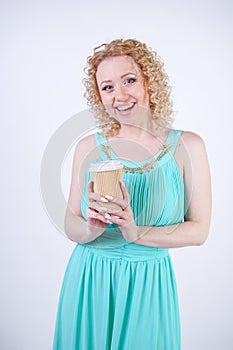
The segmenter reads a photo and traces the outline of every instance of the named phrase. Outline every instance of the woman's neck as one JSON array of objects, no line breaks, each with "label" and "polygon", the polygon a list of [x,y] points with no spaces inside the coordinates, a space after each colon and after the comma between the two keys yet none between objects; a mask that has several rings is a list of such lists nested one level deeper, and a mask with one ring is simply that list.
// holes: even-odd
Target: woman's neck
[{"label": "woman's neck", "polygon": [[147,139],[150,137],[156,137],[159,135],[158,128],[154,120],[151,121],[143,125],[138,126],[140,125],[121,124],[121,127],[118,134],[116,136],[117,138],[121,138],[135,140],[139,141],[142,140]]}]

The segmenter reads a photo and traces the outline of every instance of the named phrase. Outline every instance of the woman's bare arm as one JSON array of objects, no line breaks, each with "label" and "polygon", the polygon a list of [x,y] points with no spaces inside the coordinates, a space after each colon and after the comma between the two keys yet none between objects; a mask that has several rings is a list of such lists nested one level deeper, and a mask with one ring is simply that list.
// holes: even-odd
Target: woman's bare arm
[{"label": "woman's bare arm", "polygon": [[[72,169],[72,176],[69,197],[65,216],[64,225],[66,235],[72,240],[79,243],[86,243],[95,239],[103,233],[107,225],[106,219],[101,215],[93,210],[87,209],[87,222],[83,217],[81,210],[81,203],[83,192],[86,170],[90,162],[98,157],[98,152],[93,134],[81,140],[77,145],[74,154]],[[93,192],[92,183],[90,183],[88,188],[90,196],[94,196]],[[101,218],[101,221],[98,219]]]}]

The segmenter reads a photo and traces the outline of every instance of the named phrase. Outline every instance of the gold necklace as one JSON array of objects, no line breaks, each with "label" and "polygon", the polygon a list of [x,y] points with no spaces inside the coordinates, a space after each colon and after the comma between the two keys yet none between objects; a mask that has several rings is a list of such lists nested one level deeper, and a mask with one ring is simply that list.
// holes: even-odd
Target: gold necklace
[{"label": "gold necklace", "polygon": [[[133,168],[123,165],[123,171],[127,173],[129,172],[134,173],[141,173],[144,171],[148,172],[153,168],[154,164],[162,158],[168,151],[172,146],[172,144],[167,144],[169,145],[163,145],[162,150],[162,152],[155,158],[148,162],[144,165],[140,167]],[[111,161],[113,159],[111,153],[111,147],[108,145],[101,144],[102,149]]]}]

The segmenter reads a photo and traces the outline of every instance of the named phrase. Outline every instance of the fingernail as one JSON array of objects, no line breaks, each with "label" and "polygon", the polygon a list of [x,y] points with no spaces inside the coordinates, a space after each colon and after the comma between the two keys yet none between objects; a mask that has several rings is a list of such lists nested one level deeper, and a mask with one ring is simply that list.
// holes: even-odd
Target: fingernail
[{"label": "fingernail", "polygon": [[109,200],[113,200],[113,197],[109,195],[105,195],[105,199],[106,198]]},{"label": "fingernail", "polygon": [[100,198],[101,202],[107,203],[108,201],[106,198],[102,197]]},{"label": "fingernail", "polygon": [[100,207],[100,211],[106,212],[107,210],[108,212],[108,208],[104,207]]},{"label": "fingernail", "polygon": [[108,220],[106,220],[107,223],[112,224],[112,222]]},{"label": "fingernail", "polygon": [[106,219],[111,219],[111,217],[108,213],[104,213],[106,214],[104,215]]}]

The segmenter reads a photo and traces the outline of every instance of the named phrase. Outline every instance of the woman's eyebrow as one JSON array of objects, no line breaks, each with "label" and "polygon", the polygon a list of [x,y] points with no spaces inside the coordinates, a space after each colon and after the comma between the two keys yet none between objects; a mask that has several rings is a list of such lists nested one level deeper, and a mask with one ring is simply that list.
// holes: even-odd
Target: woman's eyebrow
[{"label": "woman's eyebrow", "polygon": [[125,74],[120,77],[123,78],[128,75],[137,75],[135,73],[129,72],[127,73],[125,73]]},{"label": "woman's eyebrow", "polygon": [[113,81],[109,80],[104,80],[106,81],[103,81],[99,84],[101,85],[105,83],[111,83]]}]

